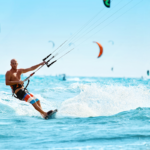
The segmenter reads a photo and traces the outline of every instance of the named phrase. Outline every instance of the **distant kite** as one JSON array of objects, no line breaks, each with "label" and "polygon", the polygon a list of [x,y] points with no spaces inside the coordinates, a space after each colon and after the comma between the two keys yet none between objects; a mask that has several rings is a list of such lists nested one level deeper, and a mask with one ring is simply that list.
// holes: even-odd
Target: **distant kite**
[{"label": "distant kite", "polygon": [[114,45],[114,41],[110,40],[108,42],[112,44],[113,45]]},{"label": "distant kite", "polygon": [[103,53],[103,48],[101,44],[97,42],[93,42],[96,43],[97,43],[100,49],[100,51],[98,57],[99,58]]},{"label": "distant kite", "polygon": [[110,0],[103,0],[105,6],[109,8],[110,8]]},{"label": "distant kite", "polygon": [[74,43],[70,43],[68,44],[69,46],[74,45]]},{"label": "distant kite", "polygon": [[52,43],[52,47],[55,47],[55,43],[53,41],[49,41],[47,42]]}]

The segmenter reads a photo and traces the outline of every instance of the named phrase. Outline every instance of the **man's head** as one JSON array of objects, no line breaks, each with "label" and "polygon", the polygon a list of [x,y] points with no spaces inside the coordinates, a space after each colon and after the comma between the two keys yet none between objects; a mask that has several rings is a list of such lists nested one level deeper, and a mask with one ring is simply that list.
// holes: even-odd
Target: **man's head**
[{"label": "man's head", "polygon": [[10,63],[12,64],[10,64],[12,68],[13,69],[17,69],[18,64],[16,59],[12,59]]}]

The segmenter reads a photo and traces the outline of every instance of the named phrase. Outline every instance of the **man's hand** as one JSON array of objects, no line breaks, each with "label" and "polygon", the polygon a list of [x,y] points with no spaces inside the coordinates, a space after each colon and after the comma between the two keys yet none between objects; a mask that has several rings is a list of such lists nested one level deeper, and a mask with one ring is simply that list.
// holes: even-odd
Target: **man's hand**
[{"label": "man's hand", "polygon": [[39,64],[42,65],[46,64],[46,62],[44,61],[41,63]]},{"label": "man's hand", "polygon": [[17,81],[20,83],[17,83],[23,85],[24,83],[24,81]]}]

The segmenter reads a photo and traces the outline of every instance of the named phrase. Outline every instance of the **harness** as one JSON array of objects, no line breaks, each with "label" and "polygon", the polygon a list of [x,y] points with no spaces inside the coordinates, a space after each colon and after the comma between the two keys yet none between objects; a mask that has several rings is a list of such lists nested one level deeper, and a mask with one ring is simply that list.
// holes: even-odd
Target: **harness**
[{"label": "harness", "polygon": [[[18,99],[19,99],[17,95],[15,94],[15,90],[24,86],[20,84],[16,84],[11,86],[12,90],[12,96]],[[30,80],[28,78],[28,82],[26,86],[23,90],[26,91],[28,91],[27,88],[29,84]]]}]

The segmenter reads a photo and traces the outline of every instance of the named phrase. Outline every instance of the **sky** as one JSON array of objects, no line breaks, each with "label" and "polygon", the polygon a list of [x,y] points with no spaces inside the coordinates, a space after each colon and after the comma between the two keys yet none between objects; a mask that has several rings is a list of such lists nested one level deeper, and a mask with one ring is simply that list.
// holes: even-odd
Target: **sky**
[{"label": "sky", "polygon": [[[0,74],[5,74],[10,68],[10,60],[14,58],[19,62],[18,68],[28,68],[42,62],[42,59],[52,52],[64,42],[68,40],[64,46],[64,47],[58,49],[58,54],[55,58],[56,60],[65,53],[74,48],[72,51],[60,59],[49,68],[45,66],[37,72],[37,75],[56,75],[64,73],[69,76],[87,76],[110,77],[146,77],[147,70],[150,70],[150,17],[149,18],[150,10],[149,8],[150,4],[150,0],[127,0],[123,1],[117,0],[111,0],[111,8],[106,8],[103,3],[103,0],[31,0],[0,0]],[[98,59],[99,47],[93,41],[100,42],[104,49],[102,56]],[[54,41],[55,46],[50,42],[48,41]],[[70,47],[69,43],[73,43]]]}]

